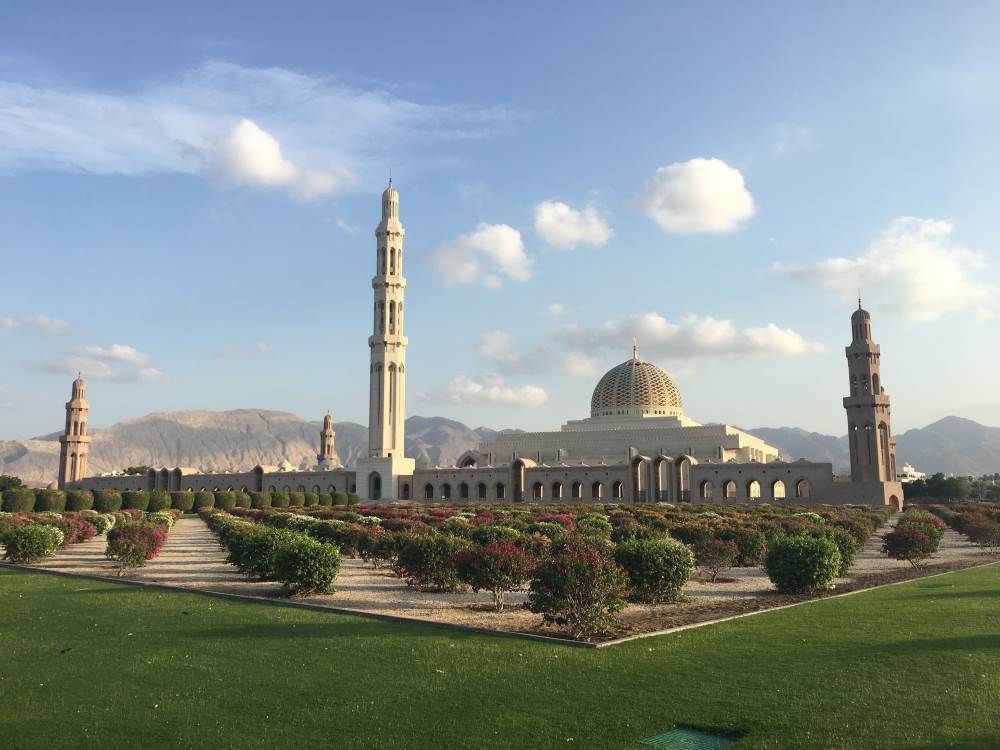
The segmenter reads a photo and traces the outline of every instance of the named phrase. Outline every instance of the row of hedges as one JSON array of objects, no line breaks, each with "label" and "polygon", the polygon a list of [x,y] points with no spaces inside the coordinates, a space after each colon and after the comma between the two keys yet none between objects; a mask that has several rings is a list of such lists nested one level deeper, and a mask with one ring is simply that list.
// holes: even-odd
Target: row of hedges
[{"label": "row of hedges", "polygon": [[56,512],[94,510],[105,513],[129,509],[153,512],[169,509],[175,509],[190,512],[210,508],[229,510],[239,507],[248,508],[330,507],[357,504],[361,499],[354,493],[338,493],[260,492],[248,493],[232,491],[184,491],[176,492],[156,491],[72,490],[66,491],[20,488],[2,492],[2,510],[6,512]]},{"label": "row of hedges", "polygon": [[1000,504],[988,503],[957,503],[948,506],[940,505],[931,505],[929,510],[950,527],[965,536],[988,552],[995,554],[1000,553]]},{"label": "row of hedges", "polygon": [[34,564],[52,555],[60,548],[87,541],[97,534],[105,533],[115,525],[117,519],[111,514],[98,514],[88,511],[66,515],[46,511],[41,513],[13,514],[0,511],[0,541],[5,547],[5,558],[17,564]]}]

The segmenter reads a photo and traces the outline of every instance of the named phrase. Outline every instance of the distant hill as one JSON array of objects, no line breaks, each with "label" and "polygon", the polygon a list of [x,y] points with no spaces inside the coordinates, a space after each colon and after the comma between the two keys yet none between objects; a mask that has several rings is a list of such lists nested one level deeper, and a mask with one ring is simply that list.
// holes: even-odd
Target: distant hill
[{"label": "distant hill", "polygon": [[[314,466],[321,425],[286,412],[247,409],[221,412],[209,411],[163,412],[121,422],[93,433],[89,466],[91,474],[122,469],[132,465],[185,466],[204,470],[247,469],[257,464],[275,465],[286,459],[299,468]],[[948,417],[925,427],[898,435],[898,464],[911,463],[921,471],[979,475],[1000,471],[1000,428],[985,426],[968,419]],[[470,428],[460,422],[439,417],[412,416],[406,422],[406,452],[420,466],[449,465],[464,451],[495,438],[497,431],[486,427]],[[849,465],[846,437],[835,437],[790,427],[753,429],[748,431],[778,448],[785,458],[830,462],[837,473],[847,473]],[[55,479],[58,465],[58,432],[28,440],[0,441],[0,474],[13,474],[34,485],[43,485]],[[337,453],[348,467],[367,453],[367,427],[351,422],[335,423]]]}]

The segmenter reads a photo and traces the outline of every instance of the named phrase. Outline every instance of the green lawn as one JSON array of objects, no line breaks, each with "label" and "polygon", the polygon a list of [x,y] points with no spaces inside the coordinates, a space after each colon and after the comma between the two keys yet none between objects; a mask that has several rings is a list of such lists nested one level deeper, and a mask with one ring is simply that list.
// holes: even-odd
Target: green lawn
[{"label": "green lawn", "polygon": [[6,748],[153,747],[505,748],[642,748],[637,741],[679,725],[740,729],[745,735],[733,748],[1000,748],[1000,564],[599,650],[582,649],[285,608],[39,574],[0,571],[0,745]]}]

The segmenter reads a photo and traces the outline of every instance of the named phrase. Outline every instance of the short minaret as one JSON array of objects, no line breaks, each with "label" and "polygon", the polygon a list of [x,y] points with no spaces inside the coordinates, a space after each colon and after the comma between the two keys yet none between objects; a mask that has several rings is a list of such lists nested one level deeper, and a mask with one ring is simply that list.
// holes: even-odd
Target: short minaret
[{"label": "short minaret", "polygon": [[375,228],[376,244],[375,274],[371,282],[373,290],[373,334],[368,340],[370,355],[369,447],[367,460],[360,462],[356,468],[358,489],[365,499],[374,500],[399,497],[409,500],[410,484],[401,482],[401,477],[412,476],[414,462],[404,457],[405,391],[407,338],[404,334],[404,295],[407,282],[403,275],[403,241],[405,232],[399,218],[399,197],[390,177],[389,183],[382,195],[380,224]]},{"label": "short minaret", "polygon": [[335,449],[335,433],[333,427],[333,421],[331,416],[328,412],[324,419],[323,428],[320,434],[320,450],[317,456],[318,462],[317,467],[321,470],[327,470],[340,468],[340,462]]},{"label": "short minaret", "polygon": [[90,438],[87,432],[87,424],[89,405],[85,399],[85,381],[80,375],[72,384],[71,400],[66,403],[66,420],[64,434],[60,436],[60,464],[57,484],[59,489],[66,489],[83,479],[86,475]]},{"label": "short minaret", "polygon": [[850,395],[842,399],[847,416],[852,485],[869,485],[872,497],[865,501],[877,504],[899,504],[903,495],[896,476],[895,448],[896,442],[891,430],[890,400],[881,384],[880,373],[880,347],[872,338],[871,316],[862,306],[859,298],[859,306],[852,316],[852,343],[845,348],[848,362]]}]

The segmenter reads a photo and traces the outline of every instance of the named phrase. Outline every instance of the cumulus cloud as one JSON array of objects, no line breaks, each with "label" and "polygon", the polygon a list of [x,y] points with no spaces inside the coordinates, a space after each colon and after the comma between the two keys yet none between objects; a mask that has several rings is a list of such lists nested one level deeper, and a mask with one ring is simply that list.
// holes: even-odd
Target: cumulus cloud
[{"label": "cumulus cloud", "polygon": [[562,362],[564,372],[568,375],[573,376],[587,376],[592,375],[598,372],[599,364],[596,357],[589,353],[582,351],[572,350],[564,354]]},{"label": "cumulus cloud", "polygon": [[117,382],[164,382],[168,379],[163,372],[152,365],[150,356],[128,345],[113,344],[109,346],[78,346],[68,356],[43,362],[35,368],[41,371],[56,374],[74,375],[79,372],[87,378]]},{"label": "cumulus cloud", "polygon": [[895,313],[909,320],[934,320],[950,313],[972,311],[984,316],[990,316],[997,288],[983,277],[988,265],[985,257],[955,242],[952,237],[953,225],[946,221],[902,216],[893,221],[878,239],[873,242],[865,254],[852,258],[830,258],[807,267],[789,266],[778,263],[775,267],[798,281],[819,287],[845,300],[854,297],[859,289],[875,308]]},{"label": "cumulus cloud", "polygon": [[739,328],[730,321],[707,316],[701,317],[689,313],[674,323],[654,312],[605,321],[593,330],[572,324],[557,328],[553,335],[572,353],[592,352],[600,350],[629,352],[633,336],[638,339],[640,353],[652,358],[742,356],[761,354],[791,356],[823,351],[822,344],[809,341],[793,330],[782,328],[774,324],[758,327]]},{"label": "cumulus cloud", "polygon": [[349,173],[381,178],[387,158],[405,148],[420,145],[408,163],[434,157],[429,145],[504,133],[525,118],[520,113],[500,107],[486,108],[423,104],[374,87],[357,87],[327,76],[317,76],[281,68],[251,68],[213,60],[133,91],[111,93],[90,88],[41,86],[0,79],[0,172],[48,170],[131,176],[162,173],[176,173],[230,178],[226,184],[247,184],[284,189],[303,199],[340,191],[350,185]]},{"label": "cumulus cloud", "polygon": [[458,374],[447,384],[436,392],[421,394],[425,400],[458,403],[491,403],[522,407],[537,407],[545,403],[549,397],[543,387],[531,385],[516,387],[508,385],[502,377],[493,375],[484,376],[477,379]]},{"label": "cumulus cloud", "polygon": [[559,317],[564,315],[567,311],[564,305],[560,303],[550,303],[545,309],[546,316],[555,317]]},{"label": "cumulus cloud", "polygon": [[613,235],[613,231],[593,206],[588,206],[581,212],[564,203],[556,201],[545,201],[536,205],[534,217],[535,230],[547,243],[562,249],[571,250],[581,244],[599,246],[606,244]]},{"label": "cumulus cloud", "polygon": [[327,170],[311,171],[304,170],[286,159],[277,140],[251,120],[244,118],[216,141],[210,154],[207,169],[213,178],[224,184],[233,186],[249,185],[267,189],[278,188],[287,189],[295,196],[304,200],[311,200],[334,193],[343,186],[354,181],[354,175],[344,167],[332,163]]},{"label": "cumulus cloud", "polygon": [[489,224],[481,223],[474,232],[437,246],[431,253],[431,265],[444,284],[449,286],[478,284],[490,288],[501,288],[504,280],[525,281],[532,275],[532,261],[526,253],[520,232],[506,224]]},{"label": "cumulus cloud", "polygon": [[47,334],[61,334],[69,332],[72,328],[70,324],[63,320],[39,314],[31,316],[7,317],[0,317],[0,329],[25,329]]},{"label": "cumulus cloud", "polygon": [[660,168],[647,184],[641,198],[641,206],[646,215],[668,232],[681,234],[700,233],[721,233],[735,230],[755,213],[754,199],[746,187],[743,176],[738,170],[715,158],[696,158],[689,161],[671,164]]}]

